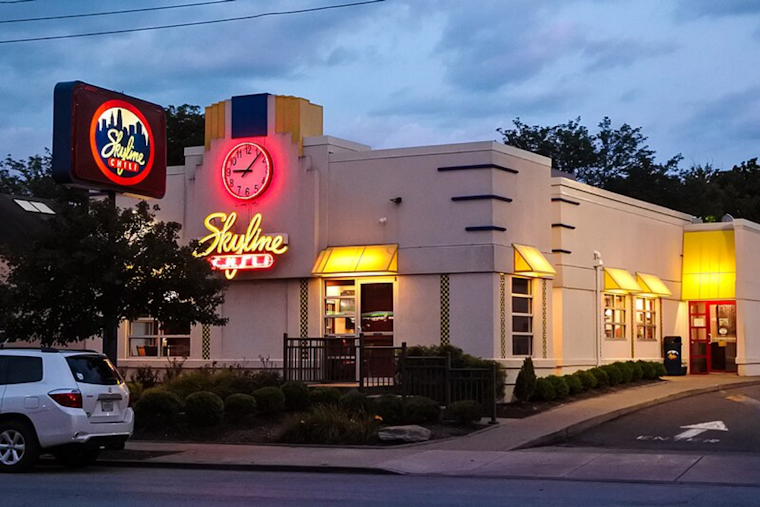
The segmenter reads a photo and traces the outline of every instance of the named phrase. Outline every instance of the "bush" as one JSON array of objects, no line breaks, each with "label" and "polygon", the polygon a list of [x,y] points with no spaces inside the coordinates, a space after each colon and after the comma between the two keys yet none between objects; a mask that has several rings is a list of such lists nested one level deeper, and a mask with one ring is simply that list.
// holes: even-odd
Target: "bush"
[{"label": "bush", "polygon": [[609,385],[614,386],[619,385],[622,381],[623,376],[622,373],[618,367],[612,364],[608,364],[600,367],[604,372],[606,372],[609,378]]},{"label": "bush", "polygon": [[285,396],[285,408],[289,411],[302,411],[308,409],[311,403],[309,388],[304,383],[295,381],[290,381],[283,384],[281,388]]},{"label": "bush", "polygon": [[143,384],[139,382],[135,381],[131,381],[126,383],[128,388],[130,392],[130,400],[133,406],[139,400],[141,396],[144,391]]},{"label": "bush", "polygon": [[521,367],[516,380],[513,394],[518,400],[526,402],[530,400],[534,393],[537,379],[531,357],[526,357]]},{"label": "bush", "polygon": [[616,362],[612,364],[620,370],[621,374],[621,383],[628,383],[633,381],[633,371],[630,363],[626,362]]},{"label": "bush", "polygon": [[140,383],[146,390],[153,387],[161,381],[161,372],[148,366],[149,367],[138,367],[135,372],[130,378],[131,381]]},{"label": "bush", "polygon": [[240,370],[225,369],[214,372],[210,377],[210,381],[212,386],[211,391],[218,395],[221,399],[226,399],[233,394],[251,394],[257,388],[252,381],[251,376]]},{"label": "bush", "polygon": [[552,383],[555,391],[555,395],[556,399],[560,400],[564,400],[569,396],[570,392],[569,387],[563,378],[556,375],[551,375],[547,377],[548,381]]},{"label": "bush", "polygon": [[630,361],[629,363],[632,373],[632,381],[636,382],[641,380],[643,377],[643,370],[641,364],[638,362]]},{"label": "bush", "polygon": [[640,360],[638,363],[642,370],[643,374],[643,378],[649,380],[653,380],[657,378],[656,371],[652,362]]},{"label": "bush", "polygon": [[596,367],[589,370],[589,373],[595,377],[597,381],[597,387],[601,388],[610,386],[610,381],[609,376],[606,371],[598,367]]},{"label": "bush", "polygon": [[651,363],[654,369],[655,377],[656,378],[667,375],[667,371],[663,363],[662,362],[652,361]]},{"label": "bush", "polygon": [[479,402],[472,400],[461,400],[450,404],[446,409],[446,418],[453,421],[457,424],[462,426],[471,424],[479,421],[483,416],[483,408]]},{"label": "bush", "polygon": [[337,406],[341,397],[340,391],[334,388],[328,387],[319,387],[312,390],[310,394],[310,400],[313,405],[322,405]]},{"label": "bush", "polygon": [[440,416],[440,407],[436,401],[426,397],[414,397],[408,398],[404,406],[404,421],[408,424],[413,424],[434,423],[438,421]]},{"label": "bush", "polygon": [[251,384],[251,392],[266,387],[280,387],[283,383],[283,379],[279,371],[271,370],[264,370],[255,372],[244,371],[244,375],[248,378]]},{"label": "bush", "polygon": [[579,378],[585,390],[590,390],[596,388],[598,385],[598,381],[596,377],[589,371],[576,371],[573,375]]},{"label": "bush", "polygon": [[256,410],[256,399],[251,395],[240,393],[235,393],[227,397],[224,401],[224,411],[226,416],[230,419],[234,419],[243,418],[254,413]]},{"label": "bush", "polygon": [[556,392],[554,386],[551,381],[546,378],[538,378],[537,380],[535,394],[536,399],[544,401],[550,401],[556,398]]},{"label": "bush", "polygon": [[138,402],[134,405],[136,423],[142,426],[154,428],[173,427],[178,420],[180,412],[182,408],[182,400],[174,393],[155,388],[152,388],[145,391]]},{"label": "bush", "polygon": [[371,399],[364,394],[358,391],[351,391],[341,396],[338,406],[350,414],[359,415],[374,415],[374,405]]},{"label": "bush", "polygon": [[185,401],[185,409],[186,421],[190,426],[199,427],[210,427],[218,425],[222,423],[225,406],[223,400],[215,394],[210,392],[203,391],[190,394]]},{"label": "bush", "polygon": [[570,395],[578,395],[584,391],[584,387],[581,380],[578,376],[574,375],[564,375],[562,378],[564,379],[570,391]]},{"label": "bush", "polygon": [[186,372],[173,377],[162,385],[164,389],[175,394],[184,400],[191,394],[197,392],[213,390],[213,385],[209,376],[202,372]]},{"label": "bush", "polygon": [[390,425],[402,424],[404,415],[404,407],[402,399],[397,396],[389,394],[381,396],[375,400],[375,412],[381,418],[383,423]]},{"label": "bush", "polygon": [[284,410],[285,404],[285,396],[282,390],[277,387],[263,387],[253,391],[253,396],[255,399],[258,410],[263,414],[271,414],[278,413]]},{"label": "bush", "polygon": [[338,407],[326,405],[317,405],[310,412],[294,416],[290,421],[279,439],[281,442],[301,444],[363,444],[370,443],[376,440],[377,423],[371,417],[353,415]]}]

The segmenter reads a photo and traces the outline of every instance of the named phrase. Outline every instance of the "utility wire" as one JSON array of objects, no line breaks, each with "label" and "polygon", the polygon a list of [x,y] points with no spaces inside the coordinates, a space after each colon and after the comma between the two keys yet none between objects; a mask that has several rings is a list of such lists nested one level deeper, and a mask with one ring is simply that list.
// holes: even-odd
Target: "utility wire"
[{"label": "utility wire", "polygon": [[65,35],[39,37],[20,39],[0,40],[0,44],[7,44],[23,42],[31,42],[99,36],[160,30],[165,29],[214,24],[267,17],[279,16],[315,12],[384,2],[387,0],[368,0],[352,3],[343,4],[296,10],[267,12],[253,15],[222,19],[193,22],[139,28]]},{"label": "utility wire", "polygon": [[[166,10],[215,4],[233,2],[238,0],[214,0],[209,1],[187,4],[166,6],[115,11],[91,13],[64,15],[46,17],[0,20],[0,24],[32,22],[78,18],[93,17],[133,13]],[[14,2],[25,1],[34,1],[32,0],[14,0]]]},{"label": "utility wire", "polygon": [[14,4],[19,3],[32,2],[37,0],[2,0],[1,2],[0,0],[0,4]]}]

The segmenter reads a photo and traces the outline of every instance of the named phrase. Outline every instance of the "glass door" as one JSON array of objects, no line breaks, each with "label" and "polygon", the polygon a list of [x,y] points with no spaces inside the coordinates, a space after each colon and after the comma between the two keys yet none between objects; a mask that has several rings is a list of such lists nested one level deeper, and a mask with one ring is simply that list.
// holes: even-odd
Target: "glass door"
[{"label": "glass door", "polygon": [[693,374],[700,374],[709,373],[708,367],[709,363],[709,334],[707,314],[707,303],[703,302],[689,302],[689,309],[690,354],[690,366],[689,371]]},{"label": "glass door", "polygon": [[393,345],[394,317],[394,282],[366,281],[360,281],[360,329],[364,342],[364,355],[362,359],[364,366],[364,375],[370,383],[375,383],[382,379],[393,378],[395,370],[395,366]]},{"label": "glass door", "polygon": [[734,301],[689,302],[690,361],[690,372],[695,374],[715,372],[736,372],[736,306]]}]

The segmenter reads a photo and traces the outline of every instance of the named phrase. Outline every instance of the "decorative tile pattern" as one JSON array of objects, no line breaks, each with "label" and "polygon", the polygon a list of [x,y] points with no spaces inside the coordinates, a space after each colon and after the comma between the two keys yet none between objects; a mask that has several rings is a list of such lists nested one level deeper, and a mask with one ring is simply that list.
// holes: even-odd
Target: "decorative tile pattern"
[{"label": "decorative tile pattern", "polygon": [[300,337],[308,337],[308,301],[309,297],[308,292],[308,279],[300,279],[299,287],[300,313]]},{"label": "decorative tile pattern", "polygon": [[210,339],[210,325],[204,324],[202,327],[202,359],[206,360],[210,359],[211,344]]},{"label": "decorative tile pattern", "polygon": [[547,358],[547,284],[546,279],[542,279],[542,333],[543,355],[543,359]]},{"label": "decorative tile pattern", "polygon": [[448,274],[442,274],[440,281],[441,332],[441,345],[450,345],[450,282]]},{"label": "decorative tile pattern", "polygon": [[499,279],[499,291],[500,313],[500,344],[501,358],[506,358],[506,313],[505,290],[505,283],[506,275],[500,272]]}]

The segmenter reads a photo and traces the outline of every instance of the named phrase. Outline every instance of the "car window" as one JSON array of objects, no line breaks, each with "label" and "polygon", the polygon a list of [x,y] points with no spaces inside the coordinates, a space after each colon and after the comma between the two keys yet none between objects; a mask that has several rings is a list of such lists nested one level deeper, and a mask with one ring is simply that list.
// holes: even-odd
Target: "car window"
[{"label": "car window", "polygon": [[42,359],[39,357],[17,356],[6,356],[6,376],[5,384],[15,384],[35,382],[42,380],[43,374]]},{"label": "car window", "polygon": [[73,375],[76,381],[82,383],[102,385],[116,385],[122,382],[121,377],[118,372],[109,361],[105,357],[94,355],[79,355],[75,356],[68,356],[66,360]]},{"label": "car window", "polygon": [[6,382],[5,383],[6,373],[6,365],[7,361],[6,357],[0,356],[0,385],[4,385]]}]

